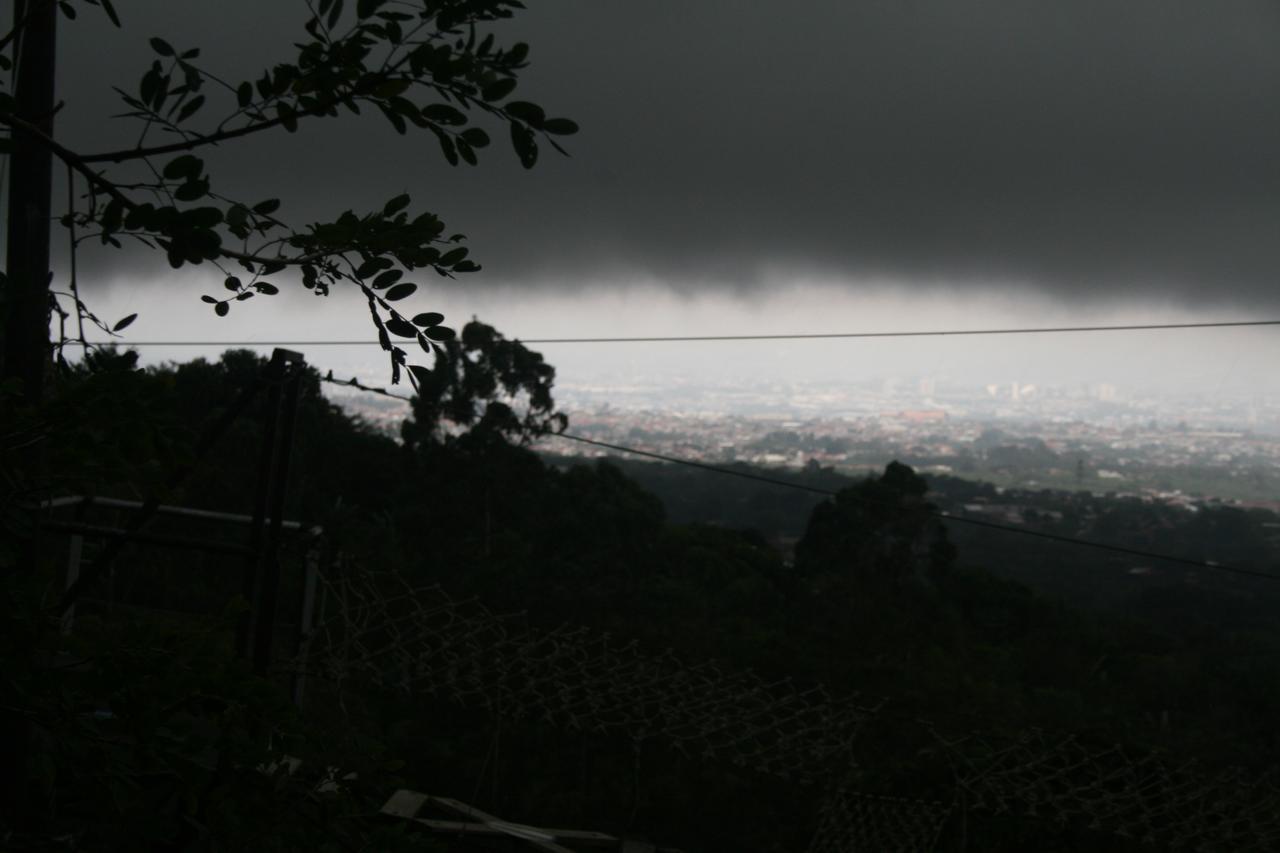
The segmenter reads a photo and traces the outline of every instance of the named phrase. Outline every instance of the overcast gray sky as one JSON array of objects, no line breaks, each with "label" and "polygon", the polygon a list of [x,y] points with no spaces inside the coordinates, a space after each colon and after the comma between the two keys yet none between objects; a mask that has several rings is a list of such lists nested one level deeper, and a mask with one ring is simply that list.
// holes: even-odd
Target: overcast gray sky
[{"label": "overcast gray sky", "polygon": [[[1280,49],[1280,5],[1268,0],[838,0],[645,0],[534,0],[531,9],[498,31],[531,43],[532,66],[517,92],[582,125],[566,160],[548,152],[533,172],[522,171],[508,150],[489,148],[477,169],[447,167],[430,137],[399,137],[379,120],[322,123],[226,149],[210,159],[218,185],[257,198],[280,195],[295,222],[373,206],[404,189],[468,238],[484,270],[460,285],[415,297],[466,316],[476,313],[523,337],[699,329],[714,333],[1101,319],[1253,316],[1280,310]],[[147,38],[160,34],[182,48],[200,46],[212,67],[247,77],[285,55],[306,14],[302,2],[116,0],[126,27],[119,34],[85,17],[63,26],[60,135],[87,149],[132,136],[102,121],[115,107],[112,82],[131,89],[148,62]],[[319,307],[290,297],[217,323],[195,299],[213,271],[168,272],[162,260],[132,254],[97,258],[95,289],[113,310],[146,305],[136,337],[170,337],[166,330],[225,337],[369,332],[354,298]],[[1184,360],[1220,358],[1222,346],[1197,352],[1185,342],[1169,344]],[[1277,355],[1271,337],[1250,339],[1249,361]]]}]

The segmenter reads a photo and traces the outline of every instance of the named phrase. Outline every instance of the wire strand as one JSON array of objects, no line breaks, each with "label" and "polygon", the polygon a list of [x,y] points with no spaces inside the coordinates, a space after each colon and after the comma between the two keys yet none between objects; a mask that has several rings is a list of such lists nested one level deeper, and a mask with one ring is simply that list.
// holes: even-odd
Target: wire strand
[{"label": "wire strand", "polygon": [[[1280,326],[1280,319],[1149,324],[1097,325],[1010,328],[839,332],[817,333],[609,337],[573,337],[513,339],[525,344],[632,343],[717,342],[779,340],[857,339],[928,337],[946,337],[1140,331],[1178,330]],[[287,340],[279,341],[257,340],[177,340],[88,342],[90,346],[120,345],[127,346],[382,346],[378,340],[352,339],[328,340]]]},{"label": "wire strand", "polygon": [[[1225,572],[1276,581],[1280,581],[1280,576],[1209,561],[1199,560],[1040,531],[961,516],[938,510],[934,510],[927,513],[942,520],[1104,551],[1159,560],[1198,568]],[[736,477],[828,496],[837,496],[835,491],[666,455],[596,440],[567,433],[552,433],[553,436],[613,450]],[[861,503],[882,507],[890,505],[863,499]]]}]

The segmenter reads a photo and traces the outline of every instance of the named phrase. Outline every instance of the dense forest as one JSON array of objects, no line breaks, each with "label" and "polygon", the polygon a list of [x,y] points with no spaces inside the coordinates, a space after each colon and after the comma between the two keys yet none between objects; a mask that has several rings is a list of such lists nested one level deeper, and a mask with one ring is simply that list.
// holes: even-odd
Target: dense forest
[{"label": "dense forest", "polygon": [[[1189,511],[1077,493],[1011,493],[953,478],[927,479],[889,459],[880,474],[857,481],[821,468],[782,476],[836,493],[832,498],[687,468],[616,460],[579,464],[533,452],[531,439],[564,426],[552,399],[553,370],[536,354],[473,322],[422,386],[398,440],[377,433],[328,402],[314,370],[302,380],[284,516],[324,535],[286,540],[276,658],[294,656],[303,564],[317,558],[332,578],[383,579],[447,596],[447,613],[501,633],[516,658],[544,647],[614,649],[591,658],[651,678],[630,688],[626,719],[662,720],[667,729],[579,724],[614,714],[584,694],[581,718],[529,704],[527,685],[503,688],[526,705],[477,700],[482,691],[389,689],[410,680],[412,635],[399,623],[375,624],[360,642],[389,650],[354,676],[314,669],[299,712],[281,670],[257,677],[230,654],[235,622],[244,607],[237,556],[128,544],[108,576],[86,590],[69,633],[46,616],[61,587],[69,539],[49,524],[70,512],[39,510],[39,500],[61,494],[143,499],[225,513],[250,513],[265,409],[252,406],[210,452],[197,454],[197,435],[266,365],[249,351],[143,371],[132,354],[98,353],[60,379],[55,401],[40,411],[4,408],[5,734],[13,761],[5,775],[5,849],[386,849],[456,844],[368,817],[396,787],[455,797],[512,820],[597,830],[690,851],[804,850],[835,784],[882,798],[858,803],[915,803],[939,849],[1142,850],[1169,837],[1127,838],[1107,824],[975,803],[957,811],[955,744],[979,731],[984,745],[1060,736],[1095,756],[1123,743],[1127,761],[1197,762],[1201,774],[1262,773],[1280,760],[1280,743],[1269,723],[1280,713],[1280,634],[1272,582],[1164,564],[943,521],[936,510],[981,514],[1016,506],[1022,525],[1055,533],[1277,573],[1273,515],[1224,507]],[[692,713],[680,679],[709,679],[707,663],[742,696],[718,711],[731,729],[734,705],[769,690],[809,713],[857,708],[858,736],[802,773],[705,728],[681,742],[672,715]],[[526,666],[443,648],[433,665],[454,669],[430,683],[489,683],[457,668]],[[244,538],[242,528],[172,517],[149,528],[157,535]],[[778,723],[779,738],[814,744],[832,732]],[[316,776],[340,768],[334,796],[316,797]],[[91,507],[81,518],[116,524],[124,511]],[[276,771],[283,754],[299,757],[312,774]],[[188,464],[194,473],[177,487],[169,472]],[[51,449],[33,464],[32,441]]]}]

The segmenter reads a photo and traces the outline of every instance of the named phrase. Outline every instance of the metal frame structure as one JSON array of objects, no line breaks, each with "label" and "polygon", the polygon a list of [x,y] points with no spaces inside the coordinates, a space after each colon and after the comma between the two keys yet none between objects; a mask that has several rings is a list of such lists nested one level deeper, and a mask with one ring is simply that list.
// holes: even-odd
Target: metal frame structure
[{"label": "metal frame structure", "polygon": [[[185,482],[194,468],[264,389],[267,395],[267,409],[251,516],[162,504],[154,497],[141,501],[95,496],[65,496],[42,502],[40,509],[50,510],[74,505],[77,514],[72,521],[43,517],[38,522],[42,528],[71,534],[65,587],[56,611],[65,632],[72,628],[76,603],[85,589],[108,572],[126,544],[134,543],[235,555],[243,558],[242,591],[250,606],[237,629],[236,654],[250,662],[256,674],[266,675],[269,670],[281,579],[279,552],[283,531],[303,531],[302,522],[283,519],[301,383],[307,365],[301,353],[276,348],[266,368],[208,428],[195,446],[192,462],[173,471],[165,484],[171,490]],[[144,528],[160,514],[250,525],[248,544],[240,544],[151,533]],[[295,653],[305,655],[314,617],[318,584],[319,548],[308,549]],[[87,523],[84,516],[92,506],[131,510],[130,518],[120,528]],[[101,538],[107,543],[88,565],[84,565],[84,539]],[[295,703],[301,703],[304,679],[301,673],[294,676],[292,690]],[[304,531],[316,541],[324,532],[317,527]]]}]

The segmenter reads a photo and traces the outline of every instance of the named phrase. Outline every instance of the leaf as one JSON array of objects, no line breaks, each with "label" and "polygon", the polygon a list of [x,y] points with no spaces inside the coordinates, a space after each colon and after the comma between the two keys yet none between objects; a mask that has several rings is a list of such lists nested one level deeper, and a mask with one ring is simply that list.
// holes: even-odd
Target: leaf
[{"label": "leaf", "polygon": [[253,211],[261,215],[268,215],[277,210],[280,206],[280,199],[268,199],[253,206]]},{"label": "leaf", "polygon": [[426,330],[424,334],[433,341],[446,341],[456,339],[456,332],[451,328],[443,326],[435,326]]},{"label": "leaf", "polygon": [[206,195],[209,188],[208,180],[189,180],[180,186],[174,193],[175,198],[181,201],[194,201]]},{"label": "leaf", "polygon": [[292,106],[283,102],[279,102],[276,106],[276,111],[278,119],[287,132],[292,133],[296,131],[298,125],[296,112]]},{"label": "leaf", "polygon": [[370,18],[386,0],[358,0],[357,5],[357,16],[361,19]]},{"label": "leaf", "polygon": [[150,39],[150,45],[156,53],[162,56],[174,56],[176,51],[164,40],[158,37],[154,37]]},{"label": "leaf", "polygon": [[101,5],[108,17],[117,28],[121,28],[121,22],[111,1],[112,0],[100,0]]},{"label": "leaf", "polygon": [[242,289],[242,282],[238,277],[230,276],[224,280],[224,287],[228,290],[238,292]]},{"label": "leaf", "polygon": [[183,106],[177,117],[177,122],[181,122],[188,118],[201,108],[205,101],[205,96],[199,95]]},{"label": "leaf", "polygon": [[225,219],[228,225],[233,228],[237,228],[246,225],[249,209],[242,204],[237,203],[228,209]]},{"label": "leaf", "polygon": [[386,328],[393,333],[399,336],[407,338],[415,338],[417,334],[417,329],[411,324],[399,318],[393,317],[385,322]]},{"label": "leaf", "polygon": [[416,284],[405,282],[393,286],[382,297],[388,301],[397,301],[409,296],[415,292],[417,288]]},{"label": "leaf", "polygon": [[237,96],[238,106],[242,108],[246,107],[251,103],[253,95],[253,87],[250,82],[244,81],[237,87]]},{"label": "leaf", "polygon": [[459,139],[456,143],[457,150],[462,160],[473,166],[477,165],[478,160],[471,146]]},{"label": "leaf", "polygon": [[388,120],[400,135],[407,133],[407,124],[402,116],[379,102],[378,106]]},{"label": "leaf", "polygon": [[68,19],[73,20],[76,18],[77,13],[74,7],[72,7],[68,2],[60,2],[59,7],[62,12]]},{"label": "leaf", "polygon": [[422,114],[427,120],[449,125],[460,125],[466,123],[466,116],[461,111],[447,104],[431,104],[422,109]]},{"label": "leaf", "polygon": [[440,266],[453,266],[467,256],[470,251],[465,247],[460,247],[451,250],[443,255],[438,262]]},{"label": "leaf", "polygon": [[504,107],[505,111],[510,115],[535,127],[540,127],[545,119],[545,113],[543,109],[535,104],[523,101],[510,101]]},{"label": "leaf", "polygon": [[268,282],[257,282],[252,286],[259,292],[265,295],[275,295],[279,293],[278,287]]},{"label": "leaf", "polygon": [[426,312],[415,315],[411,320],[416,326],[428,327],[437,325],[443,322],[444,318],[443,314],[436,312]]},{"label": "leaf", "polygon": [[509,77],[500,79],[484,87],[482,91],[482,99],[489,102],[500,100],[508,96],[517,87],[517,79]]},{"label": "leaf", "polygon": [[376,276],[371,285],[373,289],[382,289],[388,287],[398,281],[403,275],[402,270],[389,270]]},{"label": "leaf", "polygon": [[142,102],[149,105],[154,101],[161,85],[161,76],[154,66],[143,77],[140,82],[139,91]]},{"label": "leaf", "polygon": [[124,329],[134,322],[138,316],[137,313],[133,313],[117,321],[112,328],[112,332],[118,332]]},{"label": "leaf", "polygon": [[571,135],[577,133],[579,128],[576,122],[566,118],[552,118],[543,123],[543,129],[548,133],[558,135]]},{"label": "leaf", "polygon": [[220,302],[215,305],[215,313],[221,317],[226,316],[229,312],[229,304],[225,302]]},{"label": "leaf", "polygon": [[431,371],[427,368],[421,365],[411,364],[406,367],[413,380],[420,385],[429,383],[431,379],[432,375]]},{"label": "leaf", "polygon": [[452,138],[442,132],[438,136],[442,151],[446,159],[451,165],[456,166],[459,161],[457,151]]},{"label": "leaf", "polygon": [[366,279],[380,271],[387,268],[393,264],[389,259],[379,257],[375,257],[361,264],[356,270],[356,277],[362,279]]},{"label": "leaf", "polygon": [[163,174],[166,179],[175,180],[182,178],[193,179],[199,176],[203,169],[203,161],[194,155],[186,154],[176,158],[165,165]]},{"label": "leaf", "polygon": [[120,229],[123,222],[124,212],[124,205],[117,199],[112,199],[107,205],[100,220],[100,225],[104,232],[112,232]]},{"label": "leaf", "polygon": [[384,207],[383,212],[383,217],[388,217],[393,215],[399,211],[405,209],[410,203],[412,198],[407,194],[401,194],[388,201]]},{"label": "leaf", "polygon": [[526,169],[531,168],[536,164],[538,153],[537,144],[528,128],[517,123],[511,123],[510,128],[511,141],[521,163]]},{"label": "leaf", "polygon": [[332,9],[330,10],[327,22],[329,28],[331,29],[335,26],[343,11],[344,0],[336,0],[333,5]]},{"label": "leaf", "polygon": [[472,127],[465,130],[461,133],[461,140],[475,148],[482,148],[490,145],[490,139],[487,133],[483,129],[476,127]]}]

